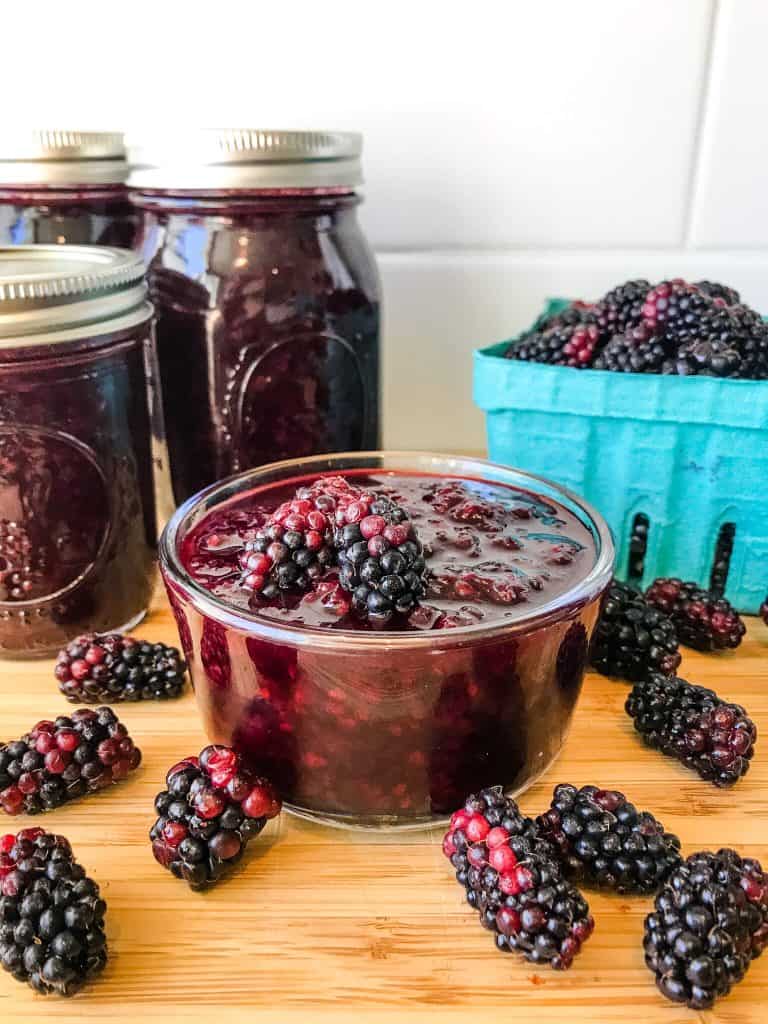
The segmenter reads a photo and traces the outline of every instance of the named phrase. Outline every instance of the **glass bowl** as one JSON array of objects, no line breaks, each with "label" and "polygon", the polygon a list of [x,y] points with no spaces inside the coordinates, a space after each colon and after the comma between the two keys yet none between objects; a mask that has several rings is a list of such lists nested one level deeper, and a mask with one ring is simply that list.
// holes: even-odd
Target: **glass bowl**
[{"label": "glass bowl", "polygon": [[[331,825],[368,828],[423,828],[445,819],[473,791],[490,784],[516,795],[531,785],[552,763],[565,741],[582,684],[590,640],[613,569],[615,548],[603,518],[575,495],[542,478],[477,459],[427,453],[371,452],[336,454],[270,464],[227,479],[193,496],[173,514],[160,541],[160,565],[190,670],[205,730],[211,741],[233,746],[279,786],[288,809],[304,817]],[[535,608],[517,605],[504,620],[433,631],[359,631],[290,625],[231,606],[191,579],[178,556],[182,540],[212,509],[266,485],[352,470],[393,471],[507,484],[559,502],[589,530],[595,543],[595,560],[586,575],[575,578],[569,589]]]}]

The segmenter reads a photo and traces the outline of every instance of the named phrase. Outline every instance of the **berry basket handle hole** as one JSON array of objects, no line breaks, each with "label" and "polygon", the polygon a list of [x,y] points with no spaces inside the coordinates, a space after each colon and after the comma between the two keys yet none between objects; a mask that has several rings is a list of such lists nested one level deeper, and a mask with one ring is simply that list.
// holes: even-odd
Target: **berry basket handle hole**
[{"label": "berry basket handle hole", "polygon": [[650,524],[649,517],[644,513],[640,512],[633,517],[629,539],[629,550],[627,574],[628,582],[641,582],[644,572]]},{"label": "berry basket handle hole", "polygon": [[727,583],[736,533],[736,525],[732,522],[726,522],[720,527],[716,540],[710,576],[709,589],[719,597],[724,595]]}]

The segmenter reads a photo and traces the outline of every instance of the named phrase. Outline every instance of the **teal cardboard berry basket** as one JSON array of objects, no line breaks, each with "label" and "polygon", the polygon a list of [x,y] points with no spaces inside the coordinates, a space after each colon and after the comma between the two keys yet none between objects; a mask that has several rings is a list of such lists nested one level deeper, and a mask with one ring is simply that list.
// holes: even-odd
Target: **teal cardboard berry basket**
[{"label": "teal cardboard berry basket", "polygon": [[[731,548],[725,594],[740,612],[756,613],[768,590],[768,381],[627,374],[555,366],[503,359],[508,341],[474,352],[474,399],[486,415],[490,459],[548,477],[584,496],[609,521],[617,546],[617,576],[644,587],[658,576],[675,576],[709,585],[717,560]],[[552,300],[547,314],[563,306],[564,300]]]}]

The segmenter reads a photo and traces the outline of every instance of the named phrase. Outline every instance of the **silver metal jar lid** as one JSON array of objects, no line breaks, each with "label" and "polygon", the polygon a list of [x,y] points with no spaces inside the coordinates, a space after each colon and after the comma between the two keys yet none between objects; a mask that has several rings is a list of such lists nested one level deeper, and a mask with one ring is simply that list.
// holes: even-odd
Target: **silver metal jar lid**
[{"label": "silver metal jar lid", "polygon": [[176,191],[197,190],[315,188],[354,187],[362,182],[361,156],[362,134],[347,132],[246,130],[198,130],[177,135],[172,132],[157,137],[129,139],[129,157],[131,168],[128,184],[131,188]]},{"label": "silver metal jar lid", "polygon": [[104,247],[68,245],[29,245],[0,248],[0,348],[8,349],[71,341],[127,329],[147,319],[152,313],[152,306],[147,302],[143,262],[131,251]]},{"label": "silver metal jar lid", "polygon": [[0,138],[0,186],[41,185],[68,188],[84,185],[104,185],[125,183],[128,171],[123,133],[112,132],[89,132],[39,129],[22,131],[4,130]]}]

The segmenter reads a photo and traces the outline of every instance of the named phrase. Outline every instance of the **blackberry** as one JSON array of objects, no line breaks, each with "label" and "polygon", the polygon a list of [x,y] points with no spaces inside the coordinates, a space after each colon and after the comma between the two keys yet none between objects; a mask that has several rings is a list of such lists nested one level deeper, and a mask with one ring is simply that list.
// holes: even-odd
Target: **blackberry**
[{"label": "blackberry", "polygon": [[543,331],[536,331],[513,343],[505,353],[506,358],[517,360],[584,368],[591,365],[601,342],[601,332],[596,323],[590,321],[564,325],[558,325]]},{"label": "blackberry", "polygon": [[739,343],[742,362],[741,369],[742,378],[763,380],[768,379],[768,326],[759,313],[744,305],[738,305],[729,308],[728,312],[738,325],[740,330]]},{"label": "blackberry", "polygon": [[691,324],[674,332],[674,340],[678,347],[668,366],[669,371],[682,375],[694,375],[724,377],[741,377],[745,375],[744,359],[742,353],[746,340],[746,334],[734,316],[726,309],[715,308],[706,311]]},{"label": "blackberry", "polygon": [[176,877],[185,880],[193,890],[200,890],[218,881],[241,857],[248,842],[262,831],[269,819],[280,813],[281,803],[271,784],[242,765],[238,754],[227,747],[212,745],[205,748],[198,757],[188,757],[173,766],[166,776],[167,789],[156,795],[155,806],[158,816],[149,834],[155,859]]},{"label": "blackberry", "polygon": [[713,299],[720,299],[728,306],[732,306],[738,304],[741,300],[738,291],[728,286],[715,282],[704,280],[695,282],[694,286],[705,295]]},{"label": "blackberry", "polygon": [[75,860],[70,845],[64,837],[33,828],[0,837],[0,963],[16,980],[27,983],[39,993],[71,996],[102,971],[107,961],[107,947],[104,923],[106,904],[101,898],[98,886]]},{"label": "blackberry", "polygon": [[517,950],[530,962],[547,964],[556,969],[568,969],[595,927],[587,904],[579,892],[564,879],[553,847],[539,833],[533,820],[522,815],[514,801],[504,796],[500,788],[491,788],[469,797],[463,808],[452,816],[450,828],[443,841],[443,850],[455,869],[457,881],[467,890],[467,902],[479,912],[481,924],[494,933],[497,948],[503,951]]},{"label": "blackberry", "polygon": [[591,664],[601,673],[634,681],[642,680],[651,672],[656,671],[668,676],[673,675],[681,662],[675,627],[667,616],[647,603],[641,594],[626,584],[614,580],[609,589],[592,643]]},{"label": "blackberry", "polygon": [[334,541],[339,561],[339,581],[342,588],[352,594],[352,608],[357,615],[375,624],[385,624],[398,615],[405,615],[412,610],[426,591],[426,566],[422,545],[405,509],[387,497],[371,495],[362,510],[366,513],[359,519],[360,503],[348,507],[344,525],[337,525]]},{"label": "blackberry", "polygon": [[695,853],[679,864],[657,896],[654,911],[645,920],[644,947],[646,964],[655,975],[658,988],[668,999],[698,1010],[710,1008],[718,998],[726,995],[744,976],[753,958],[760,955],[768,939],[767,880],[758,861],[741,858],[734,850],[724,849],[716,853],[704,852]]},{"label": "blackberry", "polygon": [[332,512],[335,504],[330,497],[319,495],[315,498],[297,498],[281,505],[256,532],[254,539],[246,543],[240,562],[242,570],[241,585],[266,600],[275,600],[283,591],[306,591],[336,559],[332,546]]},{"label": "blackberry", "polygon": [[767,626],[768,624],[768,595],[763,602],[760,608],[760,615]]},{"label": "blackberry", "polygon": [[716,309],[715,302],[697,289],[694,285],[679,279],[662,282],[648,291],[642,306],[642,322],[651,332],[663,337],[668,342],[678,343],[696,336],[702,317]]},{"label": "blackberry", "polygon": [[622,793],[589,786],[578,788],[562,783],[555,788],[550,809],[535,820],[540,833],[554,844],[558,851],[564,872],[569,878],[626,893],[655,893],[680,861],[680,842],[677,836],[665,831],[663,825],[649,812],[638,811]]},{"label": "blackberry", "polygon": [[610,337],[625,333],[628,329],[639,326],[642,319],[642,308],[651,286],[645,278],[628,281],[608,291],[597,304],[595,309],[598,326]]},{"label": "blackberry", "polygon": [[668,349],[662,340],[655,336],[647,326],[642,324],[610,339],[594,362],[594,369],[616,372],[639,373],[661,373],[668,356]]},{"label": "blackberry", "polygon": [[136,701],[144,699],[162,700],[178,697],[183,690],[186,668],[186,664],[177,649],[161,643],[150,643],[128,636],[117,634],[90,634],[80,635],[59,652],[54,672],[61,692],[72,703],[98,703],[104,701]]},{"label": "blackberry", "polygon": [[141,753],[129,736],[126,728],[108,706],[95,709],[82,708],[74,711],[70,717],[60,716],[53,721],[41,721],[27,734],[20,739],[0,745],[0,806],[7,814],[36,814],[50,810],[89,793],[95,792],[123,779],[141,763]]},{"label": "blackberry", "polygon": [[738,614],[726,599],[703,589],[695,582],[684,582],[675,578],[657,578],[646,591],[645,596],[648,603],[670,617],[674,625],[681,643],[701,651],[711,651],[738,648],[746,631],[746,626]]},{"label": "blackberry", "polygon": [[653,673],[646,682],[635,685],[626,702],[625,709],[646,744],[680,761],[703,779],[721,787],[732,785],[747,773],[758,731],[742,706],[723,701],[712,691],[676,677],[670,678]]}]

